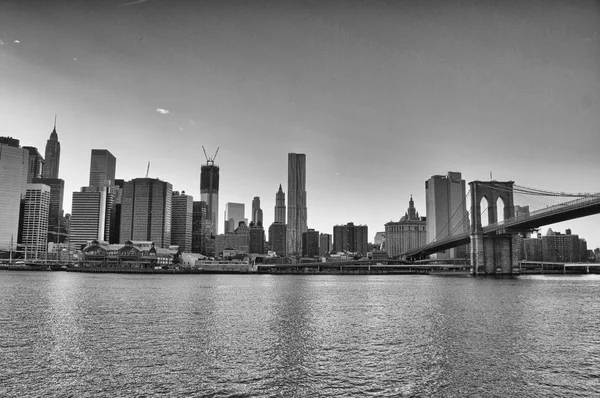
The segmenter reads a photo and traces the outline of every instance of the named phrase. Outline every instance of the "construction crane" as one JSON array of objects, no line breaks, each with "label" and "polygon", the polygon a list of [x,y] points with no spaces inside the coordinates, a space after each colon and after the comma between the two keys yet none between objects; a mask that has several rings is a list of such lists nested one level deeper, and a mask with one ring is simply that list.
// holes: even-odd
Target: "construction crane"
[{"label": "construction crane", "polygon": [[212,158],[208,157],[205,149],[203,145],[202,148],[204,152],[206,160],[208,165],[214,165],[214,160],[216,159],[218,152],[220,148],[221,147],[218,147],[213,157]]},{"label": "construction crane", "polygon": [[149,175],[150,162],[148,162],[146,176],[147,179]]}]

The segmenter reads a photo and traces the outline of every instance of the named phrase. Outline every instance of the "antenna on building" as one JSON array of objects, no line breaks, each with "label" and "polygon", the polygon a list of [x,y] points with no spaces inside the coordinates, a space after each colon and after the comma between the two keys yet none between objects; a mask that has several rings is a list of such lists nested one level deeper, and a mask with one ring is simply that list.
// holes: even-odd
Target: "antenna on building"
[{"label": "antenna on building", "polygon": [[54,129],[55,131],[56,129],[56,125],[57,115],[55,114]]},{"label": "antenna on building", "polygon": [[150,162],[148,162],[146,176],[147,179],[149,175]]},{"label": "antenna on building", "polygon": [[208,165],[214,165],[214,160],[216,159],[218,152],[220,148],[221,147],[218,147],[213,157],[212,158],[208,157],[205,149],[203,145],[202,148],[204,152],[205,157]]}]

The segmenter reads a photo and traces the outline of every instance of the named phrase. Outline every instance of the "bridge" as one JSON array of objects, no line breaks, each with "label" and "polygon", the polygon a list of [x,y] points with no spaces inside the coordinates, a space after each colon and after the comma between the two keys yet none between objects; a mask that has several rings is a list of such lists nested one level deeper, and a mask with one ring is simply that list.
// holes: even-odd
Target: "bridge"
[{"label": "bridge", "polygon": [[[464,200],[454,212],[446,227],[452,223],[455,227],[443,237],[441,232],[434,240],[426,245],[407,251],[404,255],[408,261],[419,261],[432,254],[455,247],[470,244],[470,257],[473,274],[483,273],[488,274],[511,274],[518,265],[518,257],[516,241],[516,235],[521,232],[529,232],[542,226],[600,213],[600,194],[553,192],[520,186],[511,181],[504,182],[494,181],[474,181],[469,183],[470,189]],[[453,215],[460,214],[460,207],[466,207],[466,198],[470,198],[470,209],[461,220],[452,222]],[[519,200],[520,205],[515,208],[515,199]],[[482,204],[485,208],[482,212]]]}]

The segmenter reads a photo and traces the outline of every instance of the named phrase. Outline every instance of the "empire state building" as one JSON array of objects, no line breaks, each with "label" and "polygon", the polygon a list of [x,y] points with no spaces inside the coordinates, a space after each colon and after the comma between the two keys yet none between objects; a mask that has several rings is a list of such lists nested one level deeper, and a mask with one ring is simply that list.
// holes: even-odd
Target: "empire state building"
[{"label": "empire state building", "polygon": [[56,117],[54,127],[54,128],[47,142],[45,150],[45,163],[43,168],[42,173],[43,178],[52,178],[57,179],[59,174],[60,152],[60,143],[58,140],[56,129]]}]

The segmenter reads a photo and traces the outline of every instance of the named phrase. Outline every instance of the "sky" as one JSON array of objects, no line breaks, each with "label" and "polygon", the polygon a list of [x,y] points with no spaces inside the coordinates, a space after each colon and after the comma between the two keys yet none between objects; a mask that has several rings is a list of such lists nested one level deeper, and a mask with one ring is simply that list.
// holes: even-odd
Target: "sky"
[{"label": "sky", "polygon": [[[335,224],[368,224],[370,239],[390,221],[397,221],[405,214],[411,194],[420,215],[425,215],[425,181],[432,176],[458,170],[466,181],[479,180],[515,181],[518,185],[562,192],[600,192],[600,4],[596,1],[379,1],[189,1],[151,0],[47,1],[4,1],[0,3],[0,135],[13,137],[43,153],[56,115],[61,152],[60,177],[65,180],[64,211],[70,212],[72,192],[88,184],[91,148],[108,149],[117,159],[117,178],[128,180],[145,176],[150,161],[149,176],[167,181],[199,200],[200,166],[206,163],[202,145],[211,156],[220,147],[215,163],[220,166],[219,230],[227,201],[245,203],[248,219],[253,196],[260,196],[266,226],[274,220],[275,195],[280,183],[287,190],[287,153],[306,153],[308,227],[330,234]],[[600,214],[549,226],[558,232],[568,228],[587,240],[589,248],[600,247]]]}]

